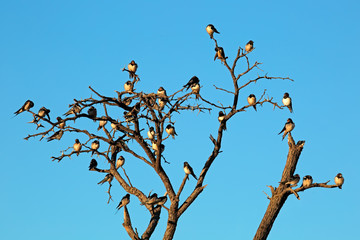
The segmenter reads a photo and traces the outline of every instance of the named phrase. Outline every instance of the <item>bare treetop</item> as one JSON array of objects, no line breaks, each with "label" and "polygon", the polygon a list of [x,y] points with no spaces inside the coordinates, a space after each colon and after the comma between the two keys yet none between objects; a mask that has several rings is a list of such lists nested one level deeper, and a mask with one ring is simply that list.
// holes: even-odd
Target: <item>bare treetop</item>
[{"label": "bare treetop", "polygon": [[[29,135],[24,139],[37,138],[42,139],[46,137],[48,141],[61,140],[64,135],[74,136],[74,141],[68,143],[69,147],[62,150],[60,154],[52,157],[53,161],[63,161],[81,154],[89,157],[89,171],[107,173],[98,184],[108,184],[108,203],[113,200],[111,193],[112,182],[117,181],[127,194],[121,199],[113,199],[118,202],[117,210],[124,209],[124,227],[131,239],[149,239],[158,225],[161,212],[164,208],[167,214],[167,225],[163,239],[172,239],[181,216],[192,204],[205,188],[205,177],[220,152],[224,130],[232,131],[231,127],[227,127],[226,123],[241,112],[252,111],[261,111],[255,107],[266,105],[274,109],[288,109],[292,112],[292,101],[287,92],[280,104],[267,95],[267,89],[261,89],[262,94],[258,97],[251,93],[247,98],[248,105],[239,106],[240,91],[250,85],[262,80],[293,80],[288,77],[275,77],[264,74],[260,67],[261,63],[248,59],[256,49],[252,40],[237,49],[233,62],[225,53],[224,47],[219,46],[214,34],[220,32],[211,23],[205,28],[213,42],[215,51],[215,64],[222,64],[230,74],[228,81],[233,84],[231,89],[224,88],[220,82],[213,86],[216,91],[223,92],[231,95],[231,102],[224,102],[215,96],[206,100],[201,91],[202,85],[208,82],[195,76],[178,84],[179,88],[173,92],[166,90],[166,86],[156,86],[157,92],[137,91],[138,86],[143,82],[138,74],[138,64],[133,60],[122,69],[130,79],[123,79],[123,89],[114,89],[114,96],[106,96],[90,86],[91,96],[85,99],[74,99],[66,113],[59,114],[60,116],[50,118],[50,109],[43,107],[37,112],[32,110],[34,103],[29,100],[14,114],[25,112],[31,113],[38,132]],[[184,168],[178,170],[185,173],[180,186],[174,186],[163,164],[171,164],[171,159],[167,158],[166,140],[175,142],[180,134],[176,127],[176,119],[181,118],[184,111],[207,114],[213,112],[211,116],[219,122],[215,135],[208,135],[213,146],[208,155],[198,160],[203,163],[202,169],[193,169],[190,162],[184,162]],[[289,195],[293,194],[299,199],[299,192],[316,187],[330,188],[341,187],[344,182],[342,176],[337,176],[335,185],[327,185],[328,182],[314,184],[311,176],[304,178],[301,187],[295,188],[300,180],[300,175],[295,173],[296,166],[305,142],[300,140],[296,145],[291,135],[295,125],[290,117],[282,129],[283,139],[288,136],[289,151],[286,165],[278,187],[269,186],[273,196],[266,195],[271,201],[254,239],[266,239],[279,211]],[[142,187],[131,183],[132,176],[126,172],[125,158],[119,152],[125,152],[137,160],[138,168],[151,167],[155,173],[147,178],[161,178],[165,192],[154,189],[154,192],[146,193]],[[146,229],[141,234],[131,221],[130,214],[133,204],[141,204],[150,213],[150,220]],[[186,186],[187,181],[196,182],[192,191],[180,200],[180,196]],[[91,130],[79,124],[79,119],[88,120],[96,125],[97,130]],[[97,161],[93,157],[106,160],[106,168],[100,168]],[[256,78],[242,78],[251,72],[257,72]],[[242,72],[237,69],[239,64],[246,68]],[[274,128],[280,128],[279,124],[274,124]]]}]

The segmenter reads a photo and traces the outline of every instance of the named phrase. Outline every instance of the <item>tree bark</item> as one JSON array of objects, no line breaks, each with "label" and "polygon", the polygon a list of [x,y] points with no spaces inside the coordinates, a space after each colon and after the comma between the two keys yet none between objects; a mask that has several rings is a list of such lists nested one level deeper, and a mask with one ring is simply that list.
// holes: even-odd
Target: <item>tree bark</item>
[{"label": "tree bark", "polygon": [[[272,191],[272,197],[270,198],[270,202],[262,220],[259,226],[255,235],[254,240],[266,240],[272,228],[273,224],[279,213],[281,209],[288,197],[291,193],[289,187],[284,184],[285,183],[280,183],[277,189],[272,188],[274,187],[270,187]],[[289,148],[289,152],[287,158],[286,164],[282,175],[281,182],[285,182],[293,176],[296,169],[296,166],[303,148],[305,141],[299,141],[296,145],[290,133],[289,132],[288,140]]]},{"label": "tree bark", "polygon": [[164,235],[163,240],[172,240],[174,236],[177,225],[178,220],[177,213],[178,205],[178,201],[176,200],[174,201],[172,201],[169,211],[168,220],[166,230]]},{"label": "tree bark", "polygon": [[149,240],[154,231],[157,226],[158,223],[160,219],[161,210],[161,206],[156,206],[151,213],[151,217],[150,222],[147,228],[143,234],[141,238],[143,240]]}]

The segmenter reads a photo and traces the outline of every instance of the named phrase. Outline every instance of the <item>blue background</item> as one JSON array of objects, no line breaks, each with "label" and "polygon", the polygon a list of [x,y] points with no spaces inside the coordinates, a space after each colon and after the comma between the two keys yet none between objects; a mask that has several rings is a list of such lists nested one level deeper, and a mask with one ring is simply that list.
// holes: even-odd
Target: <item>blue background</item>
[{"label": "blue background", "polygon": [[[355,1],[302,1],[298,3],[286,1],[183,1],[179,2],[153,1],[0,1],[0,69],[2,108],[0,114],[2,127],[0,131],[1,161],[0,235],[2,239],[72,239],[129,238],[122,226],[122,211],[115,215],[115,207],[125,192],[115,183],[112,190],[114,201],[107,205],[107,186],[97,186],[97,182],[103,178],[103,174],[87,171],[91,156],[85,155],[53,163],[50,158],[73,144],[76,135],[65,134],[61,142],[38,142],[38,138],[25,141],[27,134],[36,132],[33,125],[25,124],[32,119],[29,114],[24,113],[12,119],[14,112],[28,99],[34,100],[36,112],[41,106],[49,107],[53,118],[66,112],[73,99],[89,98],[91,86],[105,95],[116,96],[114,90],[122,90],[128,74],[120,70],[133,59],[138,63],[141,80],[137,87],[138,91],[155,92],[161,85],[170,93],[178,89],[194,75],[200,77],[202,97],[228,105],[232,103],[229,95],[215,90],[213,85],[231,89],[232,83],[228,72],[219,61],[214,62],[214,45],[205,30],[206,24],[213,23],[221,34],[215,37],[224,49],[231,63],[239,46],[243,47],[251,38],[255,43],[256,50],[249,55],[251,62],[258,61],[264,64],[260,67],[271,76],[292,77],[296,82],[277,80],[262,80],[241,91],[239,106],[245,105],[247,96],[252,93],[258,96],[266,89],[268,95],[280,102],[284,91],[289,92],[293,100],[294,113],[290,114],[288,110],[274,110],[270,104],[238,114],[228,122],[228,130],[224,135],[222,152],[216,160],[204,181],[208,186],[180,219],[174,239],[252,239],[268,204],[268,200],[262,191],[270,192],[266,185],[276,185],[280,179],[289,146],[277,135],[288,117],[292,117],[296,125],[293,135],[296,140],[307,140],[296,171],[302,176],[310,173],[316,182],[332,181],[337,172],[342,172],[345,178],[343,189],[311,189],[300,194],[301,201],[291,195],[278,216],[268,239],[339,239],[353,239],[358,235],[359,193],[356,180],[359,176],[359,158],[357,153],[359,133],[358,57],[359,53],[359,3]],[[215,135],[218,127],[217,111],[211,114],[183,113],[173,114],[178,138],[167,140],[165,156],[172,164],[164,166],[177,190],[184,175],[182,167],[184,161],[188,161],[198,176],[211,150],[210,133]],[[163,195],[164,190],[159,179],[149,167],[129,155],[124,154],[126,161],[125,167],[133,183],[147,193],[153,190]],[[149,220],[149,214],[133,197],[129,206],[133,225],[142,234]],[[158,229],[154,232],[153,239],[161,239],[168,215],[163,211]],[[186,185],[181,200],[195,188],[195,181],[191,179]],[[78,121],[76,127],[96,128],[92,122]],[[243,78],[243,82],[254,77],[256,73]],[[98,160],[101,167],[106,167],[105,161]],[[245,64],[237,64],[241,70]]]}]

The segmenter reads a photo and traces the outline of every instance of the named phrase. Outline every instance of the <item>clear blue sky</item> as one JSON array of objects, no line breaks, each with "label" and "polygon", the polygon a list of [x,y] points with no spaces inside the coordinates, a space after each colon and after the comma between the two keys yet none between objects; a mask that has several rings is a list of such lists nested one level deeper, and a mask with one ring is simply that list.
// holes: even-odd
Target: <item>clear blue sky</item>
[{"label": "clear blue sky", "polygon": [[[86,155],[56,163],[49,158],[73,143],[77,135],[66,135],[61,142],[40,142],[36,139],[22,140],[27,134],[35,132],[34,126],[26,123],[32,119],[26,113],[12,119],[14,112],[29,98],[35,102],[35,110],[44,105],[50,109],[53,118],[64,113],[73,99],[90,97],[89,85],[106,95],[115,95],[114,90],[120,90],[129,76],[120,70],[133,59],[139,64],[138,74],[142,77],[137,89],[154,93],[161,85],[170,93],[184,84],[195,74],[200,78],[204,97],[229,103],[226,95],[214,91],[213,84],[223,87],[231,87],[229,75],[219,61],[213,62],[214,46],[204,28],[211,22],[222,33],[216,38],[232,61],[237,49],[251,39],[255,42],[256,50],[250,56],[251,61],[263,61],[262,70],[274,76],[289,76],[296,81],[263,81],[249,87],[241,93],[240,105],[245,104],[249,93],[261,94],[265,88],[279,102],[286,90],[293,98],[294,113],[272,109],[270,104],[238,115],[228,123],[228,130],[224,135],[223,152],[215,162],[205,180],[208,187],[180,219],[175,239],[252,239],[268,204],[264,191],[270,193],[266,185],[275,185],[280,179],[288,148],[287,143],[277,135],[289,116],[297,123],[293,135],[296,140],[307,140],[296,171],[302,176],[310,173],[316,182],[332,180],[339,171],[346,177],[343,189],[311,189],[300,194],[301,201],[290,195],[273,228],[268,239],[353,239],[357,236],[358,218],[360,212],[358,182],[360,166],[358,152],[359,127],[358,58],[360,54],[359,5],[358,1],[302,1],[298,3],[286,1],[231,1],[224,3],[217,1],[184,1],[178,2],[160,1],[33,1],[0,1],[0,70],[2,106],[1,117],[1,158],[0,239],[73,239],[128,238],[122,226],[122,213],[114,214],[116,205],[125,193],[116,183],[112,191],[115,202],[107,203],[106,186],[97,185],[104,175],[86,170],[91,157]],[[188,161],[198,175],[210,152],[211,144],[208,136],[215,133],[218,126],[217,113],[175,115],[178,138],[167,142],[165,155],[172,165],[165,166],[177,190],[183,176],[182,163]],[[162,194],[164,190],[157,176],[137,160],[126,154],[126,168],[134,184],[143,186],[144,193],[153,190]],[[134,226],[142,233],[149,220],[149,215],[133,197],[129,206]],[[159,230],[154,233],[153,239],[161,239],[167,216],[163,210]],[[192,178],[185,187],[184,196],[195,187]],[[90,123],[79,121],[81,127]],[[105,167],[105,162],[99,160],[100,166]]]}]

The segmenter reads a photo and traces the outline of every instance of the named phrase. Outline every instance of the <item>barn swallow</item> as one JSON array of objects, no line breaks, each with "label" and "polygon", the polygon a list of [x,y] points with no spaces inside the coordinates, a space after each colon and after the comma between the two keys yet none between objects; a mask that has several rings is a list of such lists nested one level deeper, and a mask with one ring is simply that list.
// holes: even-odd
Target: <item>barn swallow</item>
[{"label": "barn swallow", "polygon": [[89,166],[89,171],[90,171],[96,168],[98,164],[96,160],[94,159],[92,159]]},{"label": "barn swallow", "polygon": [[38,112],[37,117],[38,115],[41,119],[42,118],[46,115],[48,118],[49,121],[50,119],[50,115],[49,117],[50,109],[48,109],[44,107],[42,107]]},{"label": "barn swallow", "polygon": [[211,24],[209,24],[208,26],[207,24],[206,30],[212,40],[213,38],[213,36],[214,32],[219,34],[221,33],[217,31],[215,27]]},{"label": "barn swallow", "polygon": [[109,173],[103,178],[105,179],[102,180],[97,184],[101,185],[105,183],[105,182],[109,182],[110,186],[113,179],[113,175]]},{"label": "barn swallow", "polygon": [[157,95],[160,97],[167,97],[166,90],[162,87],[160,87],[157,92]]},{"label": "barn swallow", "polygon": [[303,177],[303,178],[302,186],[300,187],[303,187],[308,188],[313,182],[313,178],[309,175],[307,175]]},{"label": "barn swallow", "polygon": [[289,95],[290,94],[286,92],[283,97],[282,102],[284,105],[285,106],[289,108],[291,114],[293,112],[292,107],[292,100]]},{"label": "barn swallow", "polygon": [[147,133],[148,138],[151,140],[153,140],[155,136],[155,134],[154,127],[150,127],[148,132]]},{"label": "barn swallow", "polygon": [[168,124],[165,130],[167,131],[165,132],[172,136],[173,139],[175,139],[175,134],[177,137],[177,134],[175,130],[174,126],[173,126],[170,124]]},{"label": "barn swallow", "polygon": [[122,207],[127,205],[130,201],[130,194],[126,194],[121,200],[116,208],[118,209],[116,210],[120,210]]},{"label": "barn swallow", "polygon": [[254,43],[251,39],[245,46],[245,51],[248,52],[252,51],[253,49],[253,45]]},{"label": "barn swallow", "polygon": [[123,166],[125,162],[125,158],[122,156],[121,156],[117,159],[116,164],[116,169],[117,169]]},{"label": "barn swallow", "polygon": [[145,203],[149,205],[154,205],[158,198],[157,194],[155,193],[152,194],[152,195],[148,197]]},{"label": "barn swallow", "polygon": [[188,81],[189,82],[182,87],[186,87],[186,91],[187,90],[194,84],[199,83],[200,80],[199,80],[197,76],[194,76]]},{"label": "barn swallow", "polygon": [[257,111],[256,108],[256,98],[254,94],[250,94],[247,99],[247,100],[249,104],[250,105],[254,107],[255,111]]},{"label": "barn swallow", "polygon": [[294,129],[295,125],[291,118],[288,118],[288,119],[284,127],[279,134],[282,134],[280,133],[284,132],[283,135],[282,140],[284,139],[286,135]]},{"label": "barn swallow", "polygon": [[99,120],[99,125],[97,129],[98,131],[107,124],[107,121],[105,116],[102,116],[100,122]]},{"label": "barn swallow", "polygon": [[77,153],[77,157],[78,156],[81,150],[82,146],[79,140],[80,139],[76,139],[74,145],[73,144],[74,151]]},{"label": "barn swallow", "polygon": [[115,122],[111,122],[111,127],[114,131],[118,130],[118,123],[116,120]]},{"label": "barn swallow", "polygon": [[152,149],[156,151],[158,150],[158,147],[155,141],[153,142],[152,143]]},{"label": "barn swallow", "polygon": [[136,118],[132,113],[131,115],[131,112],[124,111],[124,115],[125,121],[128,123],[132,123],[130,122],[134,123]]},{"label": "barn swallow", "polygon": [[95,123],[95,119],[97,115],[97,111],[95,107],[91,106],[88,110],[88,114],[89,118],[93,119]]},{"label": "barn swallow", "polygon": [[122,102],[123,103],[127,106],[131,104],[132,102],[132,98],[131,97],[127,97],[123,99]]},{"label": "barn swallow", "polygon": [[81,112],[81,108],[79,104],[77,103],[76,103],[70,108],[72,109],[70,109],[63,115],[67,116],[73,114],[76,116],[77,114]]},{"label": "barn swallow", "polygon": [[282,183],[283,183],[287,185],[290,185],[290,187],[294,187],[297,186],[298,181],[299,183],[300,178],[299,174],[295,174],[295,175],[291,177],[289,181],[283,182],[279,182]]},{"label": "barn swallow", "polygon": [[48,142],[57,139],[55,140],[60,140],[63,134],[63,130],[60,130],[56,132],[51,136],[47,138],[47,140]]},{"label": "barn swallow", "polygon": [[195,83],[191,85],[192,93],[194,93],[196,95],[196,99],[199,99],[200,86],[199,83]]},{"label": "barn swallow", "polygon": [[225,57],[225,53],[222,47],[216,47],[215,49],[216,53],[214,58],[214,62],[216,59],[217,58],[223,62],[228,57]]},{"label": "barn swallow", "polygon": [[124,85],[124,88],[126,92],[133,92],[133,83],[131,81],[127,81]]},{"label": "barn swallow", "polygon": [[130,80],[131,78],[135,78],[135,73],[137,70],[138,65],[136,64],[134,60],[133,60],[128,64],[129,76]]},{"label": "barn swallow", "polygon": [[162,196],[158,198],[157,199],[155,203],[156,204],[161,206],[165,204],[167,201],[167,196]]},{"label": "barn swallow", "polygon": [[61,117],[57,117],[58,124],[57,124],[60,129],[63,129],[64,128],[66,124],[65,121],[63,121]]},{"label": "barn swallow", "polygon": [[334,180],[336,185],[341,189],[342,189],[342,184],[343,186],[344,180],[343,175],[340,173],[339,173],[335,176]]},{"label": "barn swallow", "polygon": [[99,141],[97,140],[96,140],[92,142],[91,146],[92,152],[91,156],[99,149],[100,145]]},{"label": "barn swallow", "polygon": [[167,98],[163,98],[162,97],[158,98],[159,109],[160,111],[163,110],[167,102]]},{"label": "barn swallow", "polygon": [[184,162],[184,171],[186,175],[188,180],[189,180],[189,176],[187,175],[191,174],[197,181],[197,178],[193,171],[192,167],[187,163],[189,162]]},{"label": "barn swallow", "polygon": [[22,112],[30,110],[30,107],[31,109],[34,105],[34,104],[31,100],[27,100],[19,110],[18,110],[14,113],[15,115],[16,116]]},{"label": "barn swallow", "polygon": [[[153,141],[152,145],[153,151],[154,149],[157,153],[158,150],[158,147],[155,141],[154,143]],[[164,151],[165,147],[166,146],[162,144],[160,145],[161,153]]]},{"label": "barn swallow", "polygon": [[[223,120],[224,120],[225,116],[224,112],[220,111],[219,112],[218,116],[218,120],[221,124]],[[224,122],[224,130],[226,130],[226,122]]]}]

